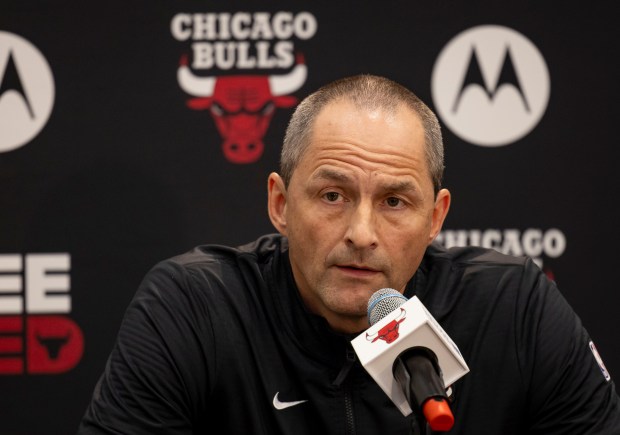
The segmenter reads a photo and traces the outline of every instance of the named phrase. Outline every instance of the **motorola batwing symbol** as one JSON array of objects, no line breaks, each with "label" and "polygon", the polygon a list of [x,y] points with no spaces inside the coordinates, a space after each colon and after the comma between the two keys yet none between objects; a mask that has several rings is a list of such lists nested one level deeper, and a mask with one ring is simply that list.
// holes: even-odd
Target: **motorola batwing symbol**
[{"label": "motorola batwing symbol", "polygon": [[528,38],[512,29],[496,25],[485,25],[471,28],[457,35],[443,48],[434,65],[432,76],[432,95],[438,115],[455,135],[472,144],[487,147],[495,147],[511,144],[527,135],[537,126],[546,110],[550,93],[550,80],[545,60],[537,48]]},{"label": "motorola batwing symbol", "polygon": [[43,128],[46,124],[52,111],[55,97],[55,86],[52,72],[44,56],[33,44],[19,36],[5,31],[0,31],[0,153],[14,150],[29,143]]}]

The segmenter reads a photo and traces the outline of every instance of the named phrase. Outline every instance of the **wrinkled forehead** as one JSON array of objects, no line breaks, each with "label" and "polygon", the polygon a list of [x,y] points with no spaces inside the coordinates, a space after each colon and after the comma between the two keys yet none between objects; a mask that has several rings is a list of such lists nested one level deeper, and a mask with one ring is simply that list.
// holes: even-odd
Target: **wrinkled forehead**
[{"label": "wrinkled forehead", "polygon": [[425,154],[425,134],[423,125],[417,113],[403,103],[386,106],[376,105],[368,107],[359,106],[345,99],[332,102],[322,109],[315,120],[307,145],[310,150],[322,147],[342,145],[351,152],[356,151],[381,154],[386,153],[393,153],[404,158],[408,156],[415,158]]},{"label": "wrinkled forehead", "polygon": [[430,179],[425,153],[425,142],[423,129],[417,114],[403,105],[394,110],[385,110],[381,107],[358,107],[347,101],[340,101],[325,107],[316,120],[315,127],[307,148],[300,162],[299,168],[307,177],[321,167],[336,168],[342,173],[352,169],[360,170],[369,174],[380,175],[395,179],[405,176],[414,176],[421,184],[424,177]]}]

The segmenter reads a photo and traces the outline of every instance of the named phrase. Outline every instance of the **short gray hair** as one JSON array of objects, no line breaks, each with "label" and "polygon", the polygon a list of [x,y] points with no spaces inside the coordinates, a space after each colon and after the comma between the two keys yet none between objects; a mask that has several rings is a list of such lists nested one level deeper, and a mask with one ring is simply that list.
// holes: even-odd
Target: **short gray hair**
[{"label": "short gray hair", "polygon": [[387,78],[368,74],[362,74],[337,80],[322,87],[308,96],[297,106],[287,126],[280,158],[280,173],[287,187],[294,172],[309,144],[313,126],[317,117],[324,107],[337,100],[346,100],[351,102],[357,107],[373,110],[379,108],[394,113],[400,104],[404,104],[419,116],[424,129],[426,160],[432,180],[435,194],[441,189],[444,167],[444,150],[441,129],[438,119],[428,106],[419,99],[413,92],[401,85]]}]

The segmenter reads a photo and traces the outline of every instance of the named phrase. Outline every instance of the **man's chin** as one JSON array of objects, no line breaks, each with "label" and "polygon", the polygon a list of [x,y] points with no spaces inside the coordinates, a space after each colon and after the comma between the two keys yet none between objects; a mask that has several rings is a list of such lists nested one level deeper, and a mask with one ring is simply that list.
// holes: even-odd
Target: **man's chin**
[{"label": "man's chin", "polygon": [[360,292],[355,294],[340,295],[333,300],[332,299],[331,307],[332,311],[337,312],[340,314],[350,316],[367,316],[367,308],[368,300],[372,293],[368,294],[364,292]]}]

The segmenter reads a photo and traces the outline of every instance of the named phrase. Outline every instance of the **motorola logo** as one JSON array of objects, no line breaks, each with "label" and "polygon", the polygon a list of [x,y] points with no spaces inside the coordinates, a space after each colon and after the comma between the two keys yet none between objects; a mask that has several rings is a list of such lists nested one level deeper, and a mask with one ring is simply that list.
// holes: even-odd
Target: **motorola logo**
[{"label": "motorola logo", "polygon": [[443,122],[455,135],[468,142],[479,146],[492,147],[508,145],[524,137],[536,127],[546,110],[550,93],[550,82],[548,69],[543,57],[535,45],[524,35],[507,27],[496,25],[482,25],[463,31],[448,42],[439,55],[433,68],[431,84],[432,97],[437,112]]},{"label": "motorola logo", "polygon": [[0,30],[0,153],[10,151],[25,145],[35,137],[46,124],[52,111],[55,94],[54,79],[50,68],[46,60],[39,50],[28,41],[17,35]]}]

